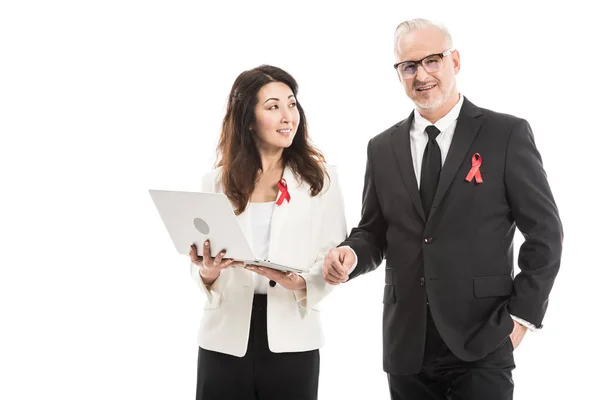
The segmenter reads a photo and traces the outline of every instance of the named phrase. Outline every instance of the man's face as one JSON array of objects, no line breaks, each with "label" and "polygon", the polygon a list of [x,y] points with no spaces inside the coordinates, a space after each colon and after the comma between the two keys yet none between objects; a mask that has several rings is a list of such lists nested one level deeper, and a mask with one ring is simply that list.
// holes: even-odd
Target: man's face
[{"label": "man's face", "polygon": [[[435,110],[445,105],[449,101],[453,101],[453,94],[457,92],[455,75],[460,71],[460,54],[455,50],[446,56],[430,58],[417,65],[410,65],[402,64],[396,69],[408,97],[416,104],[419,109],[430,110]],[[410,32],[402,36],[397,44],[395,51],[397,64],[409,61],[418,61],[433,54],[439,54],[449,49],[445,34],[436,27],[424,27]],[[414,75],[408,77],[401,74],[403,68],[405,75],[415,71]],[[422,64],[429,64],[425,66],[430,70],[438,70],[434,72],[428,72]]]}]

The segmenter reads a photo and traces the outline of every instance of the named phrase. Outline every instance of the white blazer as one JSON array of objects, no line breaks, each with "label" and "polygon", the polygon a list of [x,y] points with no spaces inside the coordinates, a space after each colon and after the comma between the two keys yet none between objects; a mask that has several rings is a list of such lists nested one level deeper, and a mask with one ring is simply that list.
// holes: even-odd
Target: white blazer
[{"label": "white blazer", "polygon": [[[343,200],[335,168],[325,165],[331,179],[325,178],[323,191],[312,198],[308,184],[297,181],[291,169],[285,167],[283,175],[288,185],[290,201],[275,207],[272,217],[268,260],[272,262],[309,270],[302,275],[306,281],[307,289],[300,291],[291,291],[279,285],[267,288],[267,334],[269,347],[272,352],[297,352],[317,349],[323,345],[324,339],[320,318],[319,302],[334,288],[324,281],[322,269],[324,257],[330,248],[335,247],[347,237],[347,232]],[[198,334],[198,343],[201,348],[241,357],[246,354],[249,336],[254,288],[254,273],[242,267],[230,267],[222,271],[218,279],[208,288],[202,282],[197,265],[191,264],[191,275],[206,296]],[[201,191],[206,192],[223,192],[221,181],[221,167],[203,176]],[[251,220],[246,210],[237,217],[248,240],[252,243]]]}]

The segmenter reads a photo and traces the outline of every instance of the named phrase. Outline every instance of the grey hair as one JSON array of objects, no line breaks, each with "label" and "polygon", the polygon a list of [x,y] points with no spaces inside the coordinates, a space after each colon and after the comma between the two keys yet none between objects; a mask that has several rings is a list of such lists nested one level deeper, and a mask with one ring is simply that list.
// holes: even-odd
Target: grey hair
[{"label": "grey hair", "polygon": [[443,32],[446,38],[447,46],[449,48],[453,48],[453,42],[452,37],[448,29],[441,23],[437,22],[433,22],[426,19],[419,18],[415,19],[407,20],[398,25],[395,31],[394,38],[394,49],[396,52],[400,38],[405,34],[420,28],[429,27],[433,26],[437,28]]}]

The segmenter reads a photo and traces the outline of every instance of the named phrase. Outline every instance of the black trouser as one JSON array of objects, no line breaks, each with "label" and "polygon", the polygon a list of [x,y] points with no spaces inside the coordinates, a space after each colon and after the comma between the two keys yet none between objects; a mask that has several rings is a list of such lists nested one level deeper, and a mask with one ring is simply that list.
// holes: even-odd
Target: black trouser
[{"label": "black trouser", "polygon": [[267,295],[255,295],[253,303],[249,341],[246,355],[242,358],[199,348],[197,388],[196,400],[317,400],[320,355],[318,350],[303,352],[281,353],[273,353],[268,349],[266,312],[267,300]]},{"label": "black trouser", "polygon": [[450,351],[442,339],[434,323],[428,307],[426,339],[424,359],[422,369],[418,374],[410,375],[404,375],[388,374],[391,400],[511,400],[513,396],[512,370],[515,368],[512,343],[509,337],[492,352],[482,359],[472,362],[466,362],[459,359]]}]

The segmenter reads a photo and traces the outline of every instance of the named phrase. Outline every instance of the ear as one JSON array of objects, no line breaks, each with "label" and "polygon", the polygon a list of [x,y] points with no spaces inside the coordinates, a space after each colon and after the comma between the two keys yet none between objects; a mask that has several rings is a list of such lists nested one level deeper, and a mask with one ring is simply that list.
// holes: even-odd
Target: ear
[{"label": "ear", "polygon": [[453,70],[454,68],[455,75],[459,73],[461,64],[460,61],[460,55],[458,50],[454,50],[452,54]]}]

